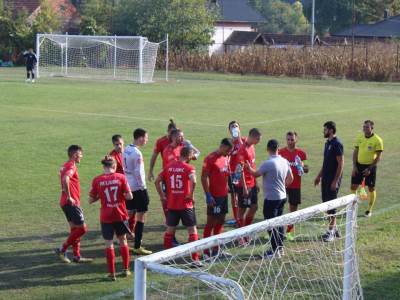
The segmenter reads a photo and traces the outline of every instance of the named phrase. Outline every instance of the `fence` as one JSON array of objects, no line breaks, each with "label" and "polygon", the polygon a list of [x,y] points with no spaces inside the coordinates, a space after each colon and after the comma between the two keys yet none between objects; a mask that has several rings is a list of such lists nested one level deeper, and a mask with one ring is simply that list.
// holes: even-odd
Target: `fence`
[{"label": "fence", "polygon": [[392,41],[390,42],[374,42],[351,45],[317,46],[312,47],[308,46],[268,46],[256,45],[240,47],[231,52],[209,55],[207,51],[194,53],[184,52],[171,52],[169,56],[169,70],[197,72],[216,72],[246,74],[258,74],[274,76],[313,77],[322,78],[327,77],[377,81],[400,81],[400,59],[399,55],[400,47],[399,43]]}]

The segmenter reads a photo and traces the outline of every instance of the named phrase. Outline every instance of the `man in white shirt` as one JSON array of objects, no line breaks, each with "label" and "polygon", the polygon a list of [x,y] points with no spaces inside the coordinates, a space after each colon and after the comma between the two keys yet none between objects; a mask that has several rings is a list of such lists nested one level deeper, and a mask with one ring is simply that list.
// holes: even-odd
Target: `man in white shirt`
[{"label": "man in white shirt", "polygon": [[141,244],[145,220],[145,215],[148,210],[149,200],[145,178],[145,172],[143,156],[139,148],[145,145],[148,140],[148,134],[144,129],[138,128],[133,133],[133,143],[126,147],[123,154],[123,166],[126,177],[133,194],[133,200],[127,205],[128,215],[136,214],[135,237],[133,253],[139,255],[147,255],[153,253],[150,251],[145,249]]}]

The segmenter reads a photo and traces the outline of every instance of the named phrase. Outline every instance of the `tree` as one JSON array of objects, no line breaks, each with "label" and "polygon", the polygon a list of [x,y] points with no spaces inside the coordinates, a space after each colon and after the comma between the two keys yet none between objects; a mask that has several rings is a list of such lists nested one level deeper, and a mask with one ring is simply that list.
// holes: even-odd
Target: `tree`
[{"label": "tree", "polygon": [[266,21],[260,28],[263,32],[275,33],[298,34],[308,32],[308,28],[309,28],[307,20],[303,13],[303,7],[301,2],[297,1],[292,4],[280,1],[281,0],[263,0],[262,3],[262,7],[260,11],[266,20]]},{"label": "tree", "polygon": [[113,24],[116,7],[115,0],[81,0],[79,6],[80,12],[82,17],[81,19],[80,30],[81,34],[94,35],[105,35],[113,33]]},{"label": "tree", "polygon": [[207,0],[122,0],[116,11],[116,16],[115,29],[117,34],[126,35],[139,35],[148,37],[151,41],[162,41],[168,32],[170,43],[176,50],[185,49],[195,49],[199,47],[211,44],[211,36],[213,32],[216,15],[208,10],[206,4]]}]

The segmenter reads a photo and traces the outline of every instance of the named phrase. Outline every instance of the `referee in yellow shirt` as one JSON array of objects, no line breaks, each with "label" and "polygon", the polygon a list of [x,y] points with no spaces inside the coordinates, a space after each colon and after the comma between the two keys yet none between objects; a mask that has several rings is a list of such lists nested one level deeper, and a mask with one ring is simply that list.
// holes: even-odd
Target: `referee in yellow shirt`
[{"label": "referee in yellow shirt", "polygon": [[374,122],[370,120],[365,120],[363,126],[363,134],[357,137],[353,154],[353,166],[351,182],[351,189],[354,193],[365,177],[365,183],[368,187],[369,193],[368,192],[369,202],[368,208],[365,214],[366,217],[370,217],[376,198],[376,193],[375,186],[377,165],[380,160],[383,150],[383,141],[378,135],[373,132],[374,126]]}]

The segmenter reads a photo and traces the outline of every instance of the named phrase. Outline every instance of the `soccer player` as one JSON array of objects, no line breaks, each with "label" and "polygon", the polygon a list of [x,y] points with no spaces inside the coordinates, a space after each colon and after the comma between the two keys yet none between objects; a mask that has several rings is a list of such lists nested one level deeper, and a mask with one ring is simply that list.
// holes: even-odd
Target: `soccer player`
[{"label": "soccer player", "polygon": [[170,135],[170,142],[167,147],[166,146],[162,153],[163,169],[171,162],[174,161],[178,161],[180,156],[180,152],[181,150],[184,146],[184,136],[183,132],[179,129],[172,129]]},{"label": "soccer player", "polygon": [[[255,177],[251,174],[247,168],[244,168],[246,161],[248,161],[253,169],[256,169],[255,158],[255,150],[254,146],[260,142],[261,138],[261,132],[256,128],[252,128],[249,132],[248,136],[245,142],[238,151],[236,164],[240,164],[242,166],[243,170],[241,178],[235,188],[238,195],[238,204],[239,208],[238,215],[239,227],[250,225],[258,208],[258,186]],[[237,167],[235,166],[235,171]]]},{"label": "soccer player", "polygon": [[[285,148],[281,148],[277,153],[288,161],[291,167],[292,173],[294,178],[292,183],[286,188],[286,190],[289,206],[289,212],[293,212],[297,211],[299,203],[301,204],[301,174],[296,167],[297,163],[301,163],[301,167],[304,173],[308,173],[309,169],[307,163],[307,155],[302,149],[295,147],[298,140],[298,134],[294,131],[289,131],[286,135],[286,139],[287,145]],[[290,224],[287,227],[286,239],[290,240],[294,240],[294,225]],[[296,157],[300,160],[296,163]]]},{"label": "soccer player", "polygon": [[122,275],[126,277],[132,274],[129,269],[129,249],[126,234],[130,232],[126,224],[128,217],[125,204],[125,200],[132,201],[132,194],[125,176],[116,172],[117,164],[116,160],[111,156],[107,154],[101,162],[105,173],[94,178],[92,182],[91,190],[89,194],[89,203],[91,204],[101,199],[100,219],[102,235],[105,241],[106,250],[105,248],[109,277],[112,281],[116,281],[115,260],[115,256],[113,240],[115,233],[119,241],[119,251],[122,258],[123,266],[123,270]]},{"label": "soccer player", "polygon": [[383,150],[383,140],[373,131],[374,127],[374,122],[370,120],[365,120],[363,126],[363,133],[357,137],[353,154],[353,166],[351,182],[351,189],[354,193],[365,177],[365,183],[369,191],[369,203],[367,211],[365,213],[365,217],[370,217],[372,213],[372,209],[374,205],[376,198],[375,181],[376,183],[376,173],[377,165],[380,160]]},{"label": "soccer player", "polygon": [[26,60],[26,65],[27,77],[26,82],[32,81],[30,82],[34,83],[35,81],[35,76],[34,72],[36,63],[37,63],[37,59],[35,53],[34,53],[32,48],[29,48],[27,52],[26,50],[23,54],[23,55]]},{"label": "soccer player", "polygon": [[[321,183],[322,202],[326,202],[337,198],[341,182],[344,165],[344,152],[343,145],[336,135],[336,124],[332,121],[328,121],[323,126],[323,134],[326,139],[324,150],[324,158],[322,167],[314,181],[314,185],[316,186]],[[340,237],[340,233],[336,228],[336,209],[328,210],[329,220],[328,230],[322,237],[323,241],[327,242],[331,242]]]},{"label": "soccer player", "polygon": [[154,176],[153,172],[156,161],[159,154],[162,156],[163,151],[170,143],[170,138],[171,132],[172,130],[177,128],[175,123],[173,119],[170,119],[170,122],[167,127],[167,134],[163,136],[158,139],[157,140],[154,146],[153,153],[150,162],[150,166],[149,170],[148,179],[150,181],[154,180]]},{"label": "soccer player", "polygon": [[238,197],[236,192],[232,181],[232,177],[235,171],[237,156],[238,151],[241,145],[245,143],[246,139],[245,137],[241,137],[240,126],[237,121],[231,121],[228,125],[228,129],[232,139],[233,146],[231,151],[228,156],[229,164],[230,174],[228,178],[228,186],[229,192],[231,196],[231,203],[234,220],[234,222],[228,222],[231,224],[238,224]]},{"label": "soccer player", "polygon": [[136,128],[133,133],[133,143],[126,147],[123,154],[123,165],[126,177],[133,194],[133,202],[127,202],[127,208],[129,216],[136,214],[135,236],[134,247],[132,250],[134,254],[141,255],[147,255],[153,253],[141,246],[146,213],[148,210],[149,198],[146,186],[145,170],[144,165],[143,156],[139,148],[145,145],[148,140],[148,134],[143,128]]},{"label": "soccer player", "polygon": [[[216,235],[223,232],[223,226],[228,209],[228,187],[229,167],[228,156],[233,147],[232,141],[225,137],[221,142],[218,149],[205,157],[202,169],[201,181],[206,198],[207,206],[207,222],[204,229],[203,236],[205,238],[211,236],[212,234]],[[218,251],[218,247],[212,251]],[[209,251],[205,251],[209,256]]]},{"label": "soccer player", "polygon": [[[248,161],[246,163],[246,167],[252,175],[256,177],[263,176],[264,207],[263,208],[264,219],[271,219],[282,215],[287,196],[286,191],[286,187],[292,183],[293,179],[293,175],[288,161],[279,155],[278,154],[278,142],[274,139],[270,139],[267,144],[267,151],[269,155],[269,159],[261,164],[258,170],[256,172]],[[271,249],[266,251],[265,255],[267,258],[280,257],[283,253],[283,243],[284,229],[282,225],[268,232],[271,238]]]},{"label": "soccer player", "polygon": [[63,263],[71,263],[71,260],[67,256],[66,252],[68,247],[72,246],[73,252],[73,262],[82,263],[92,262],[92,259],[82,257],[80,251],[80,239],[87,231],[87,225],[85,224],[83,212],[80,206],[80,183],[77,168],[77,164],[79,164],[83,156],[83,149],[78,145],[70,145],[67,152],[69,159],[60,169],[61,190],[60,205],[70,226],[70,233],[67,239],[60,248],[54,250]]},{"label": "soccer player", "polygon": [[121,174],[125,174],[124,173],[122,162],[122,154],[124,151],[124,141],[121,135],[117,134],[116,134],[112,136],[112,143],[114,147],[114,149],[108,154],[111,155],[116,161],[116,172]]},{"label": "soccer player", "polygon": [[[187,228],[189,236],[188,241],[190,242],[198,240],[198,234],[196,224],[195,210],[193,205],[194,201],[194,191],[196,183],[196,179],[195,168],[189,164],[193,150],[187,146],[181,149],[180,157],[178,161],[173,161],[165,168],[161,172],[156,179],[155,184],[158,193],[162,202],[166,202],[167,212],[167,228],[164,237],[164,248],[168,249],[173,247],[173,242],[177,225],[182,221],[182,224]],[[192,258],[195,263],[199,261],[199,253],[193,253]],[[166,186],[166,191],[164,192],[161,182],[165,182]]]}]

